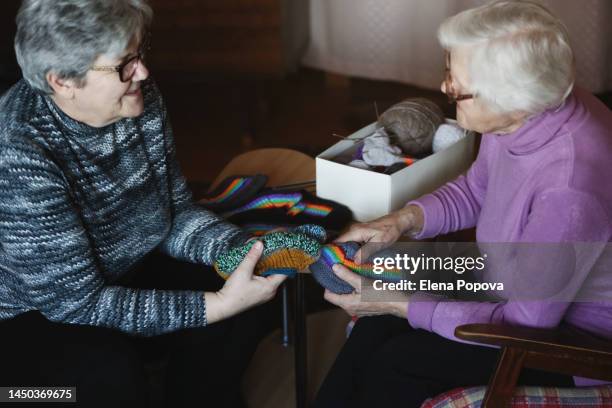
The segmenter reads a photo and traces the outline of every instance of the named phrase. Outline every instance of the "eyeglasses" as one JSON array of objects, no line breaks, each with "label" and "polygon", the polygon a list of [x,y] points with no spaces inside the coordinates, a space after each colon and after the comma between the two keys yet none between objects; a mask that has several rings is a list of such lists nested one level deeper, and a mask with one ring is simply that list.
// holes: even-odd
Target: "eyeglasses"
[{"label": "eyeglasses", "polygon": [[451,74],[450,66],[451,60],[450,56],[450,52],[446,51],[445,55],[446,59],[445,78],[444,82],[444,86],[445,92],[448,98],[448,102],[451,104],[455,103],[459,101],[467,100],[475,98],[473,94],[460,94],[455,91]]},{"label": "eyeglasses", "polygon": [[150,49],[150,36],[146,35],[143,40],[137,54],[131,56],[119,65],[115,66],[93,66],[89,69],[93,71],[113,72],[117,72],[121,82],[127,82],[131,80],[136,72],[138,65],[144,62],[146,52]]}]

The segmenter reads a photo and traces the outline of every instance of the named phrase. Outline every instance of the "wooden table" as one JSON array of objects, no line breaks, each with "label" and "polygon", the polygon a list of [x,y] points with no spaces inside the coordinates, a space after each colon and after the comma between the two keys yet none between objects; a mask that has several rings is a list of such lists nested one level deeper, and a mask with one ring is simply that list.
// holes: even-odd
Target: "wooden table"
[{"label": "wooden table", "polygon": [[[315,180],[315,160],[311,157],[293,150],[272,148],[254,150],[237,156],[228,163],[212,184],[211,190],[229,175],[242,175],[265,174],[268,178],[267,187],[276,187]],[[307,380],[307,346],[306,342],[307,332],[304,285],[305,279],[305,273],[298,273],[294,281],[294,329],[293,333],[295,373],[296,408],[304,408],[308,407]],[[283,343],[288,345],[288,290],[287,283],[282,285],[283,307]]]}]

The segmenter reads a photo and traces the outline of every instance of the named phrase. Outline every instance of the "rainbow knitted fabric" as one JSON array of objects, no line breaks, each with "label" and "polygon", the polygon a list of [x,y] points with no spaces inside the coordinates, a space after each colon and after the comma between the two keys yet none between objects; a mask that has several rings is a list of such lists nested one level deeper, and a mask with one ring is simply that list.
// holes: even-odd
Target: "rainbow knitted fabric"
[{"label": "rainbow knitted fabric", "polygon": [[314,277],[320,284],[334,293],[345,294],[353,292],[354,288],[336,275],[332,270],[333,264],[342,264],[353,272],[363,277],[371,279],[380,279],[389,282],[397,282],[401,280],[403,276],[402,271],[398,269],[392,269],[386,270],[381,273],[374,273],[374,264],[370,263],[359,264],[354,260],[356,252],[359,248],[359,244],[355,242],[346,242],[348,243],[329,244],[322,247],[320,259],[313,263],[309,268]]},{"label": "rainbow knitted fabric", "polygon": [[251,210],[258,209],[285,208],[289,209],[299,202],[302,198],[302,195],[298,192],[293,193],[273,193],[264,195],[256,198],[247,204],[236,209],[224,213],[223,216],[227,218],[239,213]]},{"label": "rainbow knitted fabric", "polygon": [[300,201],[288,210],[288,214],[294,216],[298,214],[302,213],[314,216],[323,217],[327,216],[332,210],[332,207],[327,205],[310,203],[305,201]]},{"label": "rainbow knitted fabric", "polygon": [[240,207],[224,213],[223,215],[227,218],[237,214],[252,210],[262,210],[278,208],[286,208],[288,215],[295,216],[302,213],[317,217],[325,217],[331,213],[333,209],[330,205],[311,203],[303,200],[303,195],[298,192],[292,192],[290,193],[269,193],[256,198],[247,204]]},{"label": "rainbow knitted fabric", "polygon": [[203,198],[198,203],[211,211],[218,212],[224,212],[244,205],[263,189],[268,179],[266,175],[257,174],[250,176],[230,176],[224,179],[215,189],[211,191]]},{"label": "rainbow knitted fabric", "polygon": [[[292,277],[300,270],[309,268],[317,282],[334,293],[345,294],[353,292],[353,287],[336,275],[332,270],[333,264],[341,264],[360,276],[371,279],[379,279],[389,282],[399,282],[403,276],[402,271],[398,269],[386,269],[381,273],[375,273],[373,263],[358,264],[355,260],[355,255],[360,245],[354,242],[324,245],[326,238],[326,231],[321,226],[308,224],[281,231],[277,231],[265,233],[259,238],[264,245],[263,253],[255,268],[254,274],[262,276],[267,276],[273,274],[284,274]],[[214,263],[214,268],[221,277],[227,279],[239,265],[253,245],[255,241],[249,241],[222,254]]]},{"label": "rainbow knitted fabric", "polygon": [[225,201],[231,196],[238,193],[243,190],[253,182],[252,179],[240,177],[233,180],[231,182],[227,187],[218,194],[212,197],[200,199],[201,203],[221,202]]}]

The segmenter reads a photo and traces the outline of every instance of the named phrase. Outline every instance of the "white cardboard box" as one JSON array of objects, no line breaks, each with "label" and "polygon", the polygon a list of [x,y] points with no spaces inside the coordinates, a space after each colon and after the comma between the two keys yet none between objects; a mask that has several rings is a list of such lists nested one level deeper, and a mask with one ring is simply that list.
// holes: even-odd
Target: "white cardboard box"
[{"label": "white cardboard box", "polygon": [[336,157],[343,153],[350,153],[357,149],[358,144],[350,139],[360,139],[374,132],[377,123],[372,123],[322,152],[316,159],[316,190],[319,197],[342,203],[351,209],[356,220],[361,222],[370,221],[402,207],[408,201],[430,192],[466,171],[474,160],[474,134],[470,133],[463,139],[443,150],[429,156],[391,175],[384,174],[358,168],[332,161]]}]

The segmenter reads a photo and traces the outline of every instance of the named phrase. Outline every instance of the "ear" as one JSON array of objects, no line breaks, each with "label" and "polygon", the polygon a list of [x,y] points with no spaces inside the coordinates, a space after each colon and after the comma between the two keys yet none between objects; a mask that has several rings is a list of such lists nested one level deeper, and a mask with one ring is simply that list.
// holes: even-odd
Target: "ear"
[{"label": "ear", "polygon": [[55,95],[59,96],[65,99],[72,99],[74,96],[74,92],[76,88],[74,81],[67,79],[61,78],[56,74],[52,72],[48,72],[46,75],[46,79],[49,85],[53,90]]}]

